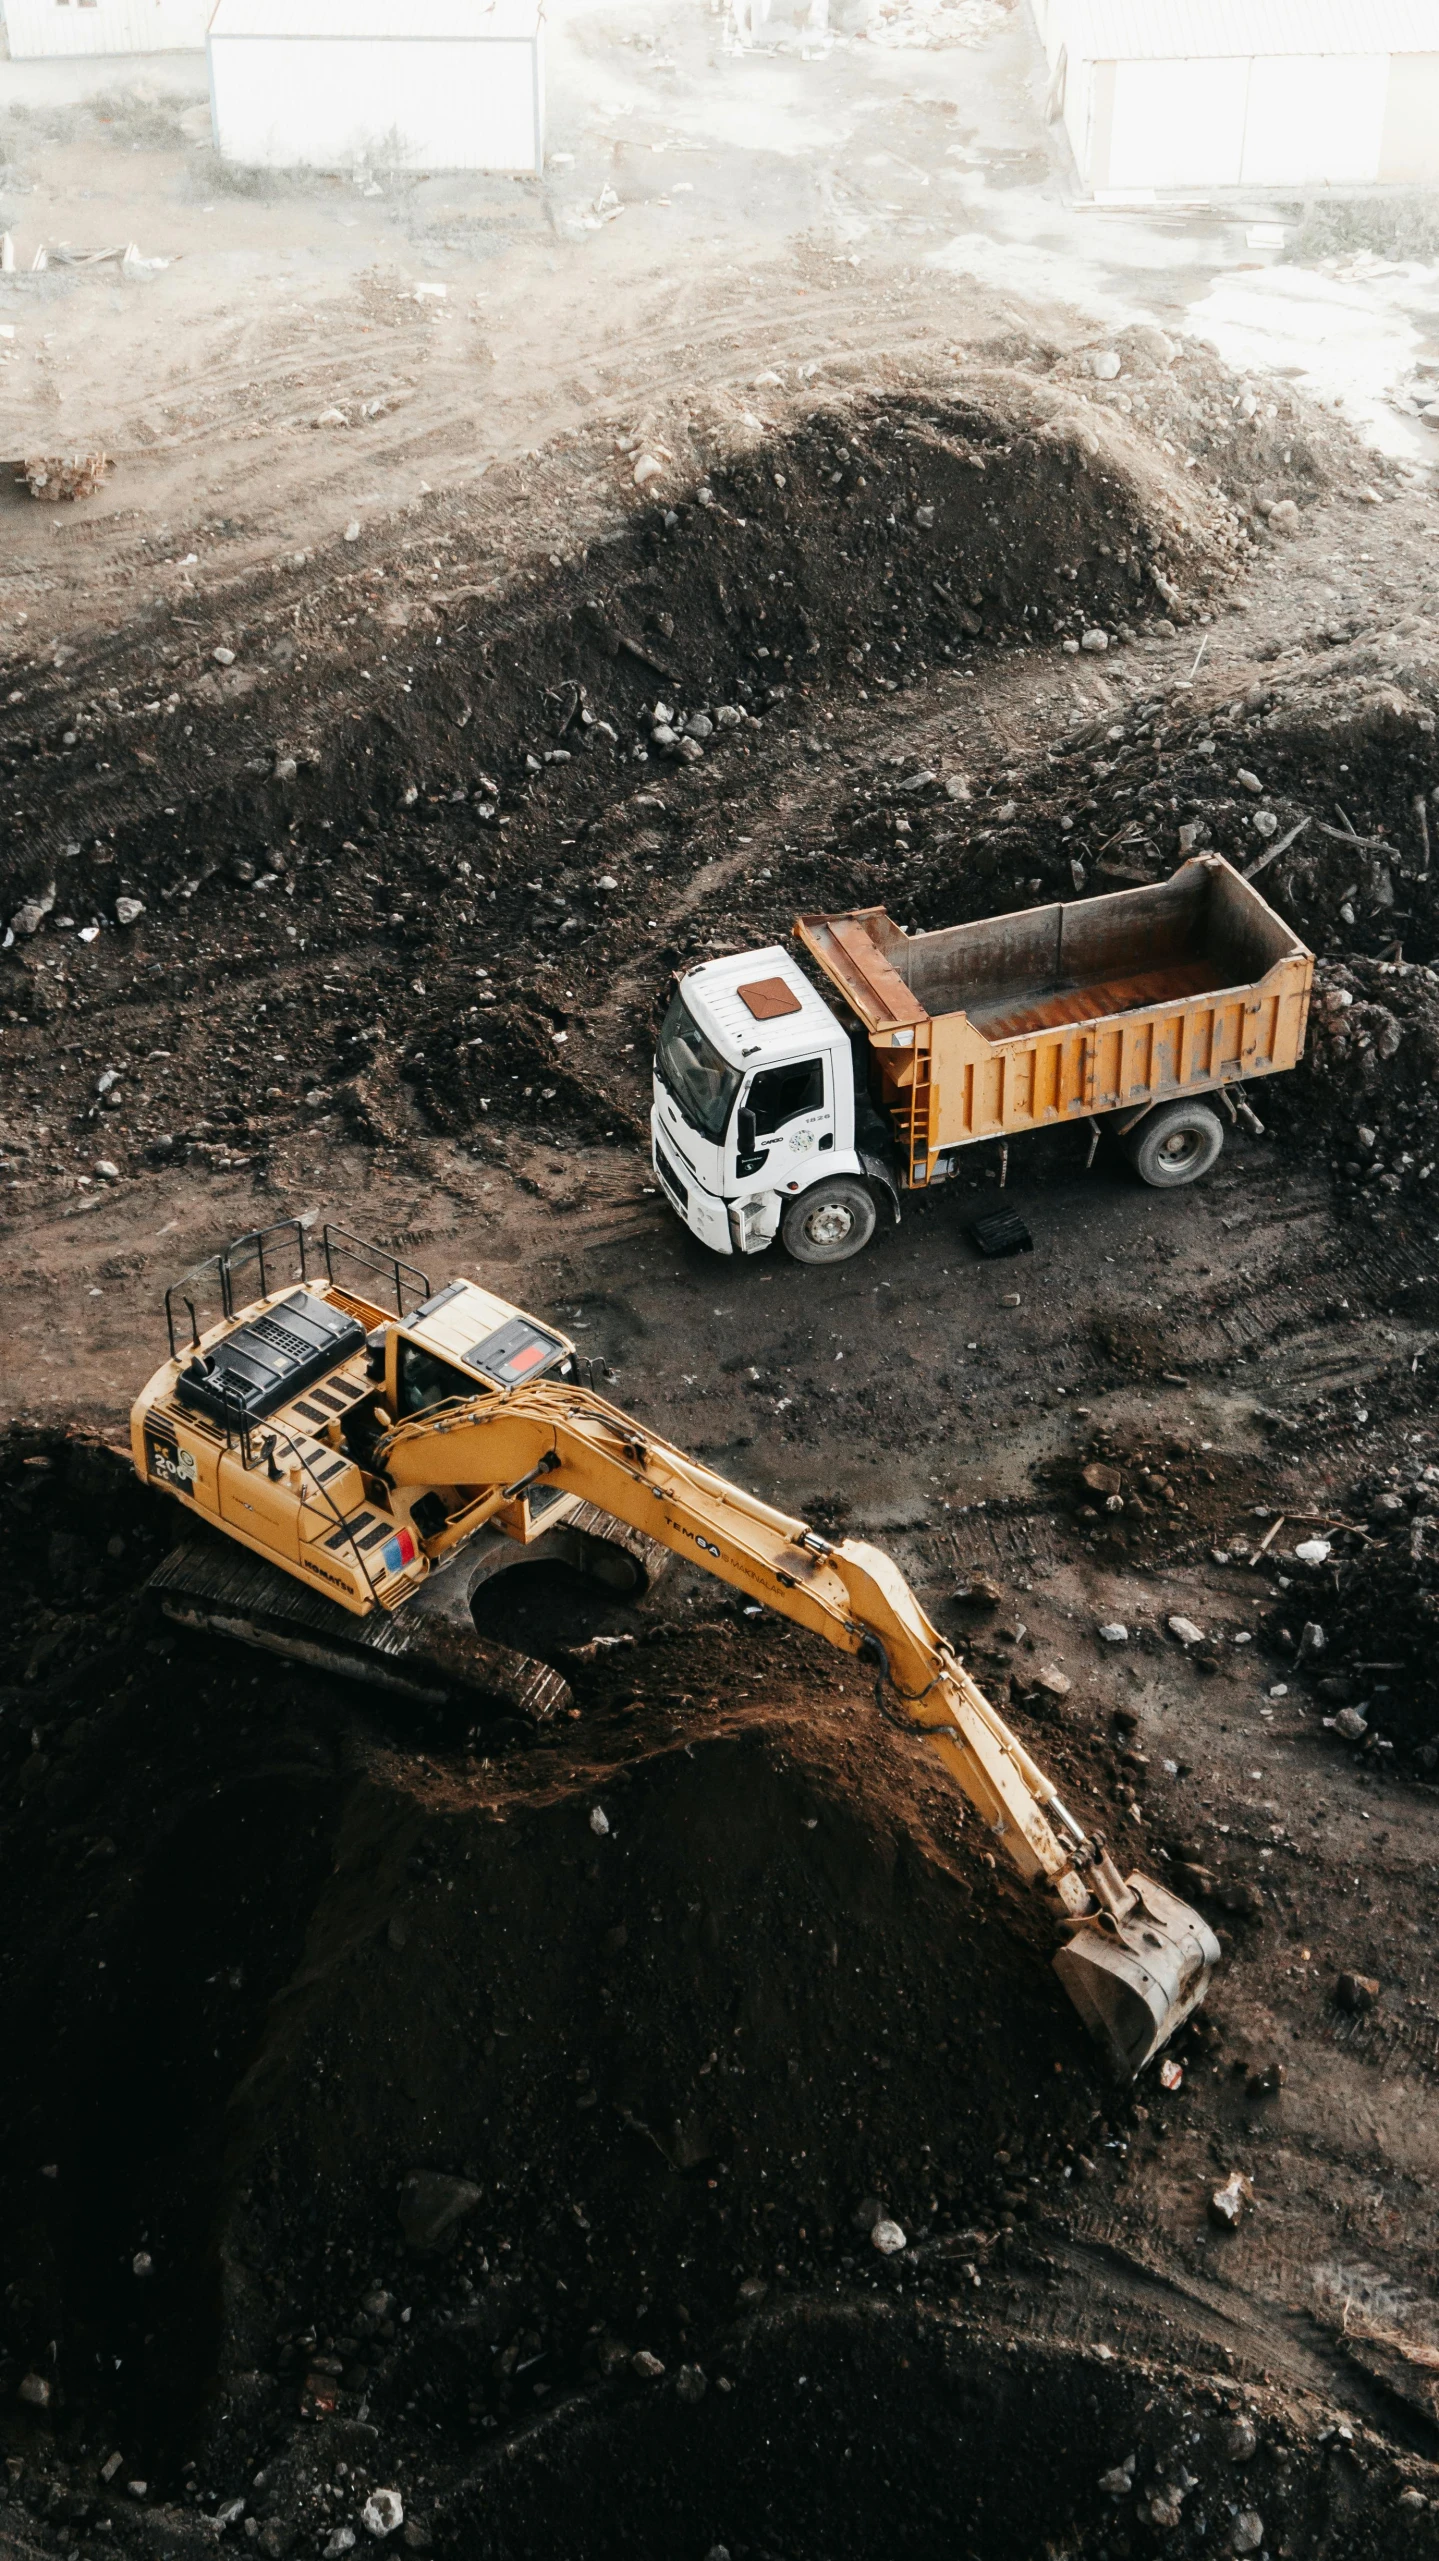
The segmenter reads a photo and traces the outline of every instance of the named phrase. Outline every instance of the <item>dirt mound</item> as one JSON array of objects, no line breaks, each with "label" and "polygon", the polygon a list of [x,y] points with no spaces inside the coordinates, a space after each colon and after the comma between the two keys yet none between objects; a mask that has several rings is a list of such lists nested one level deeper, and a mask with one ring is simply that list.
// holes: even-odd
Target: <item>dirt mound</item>
[{"label": "dirt mound", "polygon": [[[309,2409],[370,2418],[393,2447],[428,2445],[436,2422],[508,2424],[642,2349],[675,2363],[748,2283],[791,2283],[870,2264],[876,2198],[917,2238],[1036,2209],[1114,2104],[1052,1975],[1043,1913],[995,1868],[961,1802],[811,1640],[724,1617],[670,1642],[570,1658],[583,1708],[552,1740],[524,1750],[393,1729],[356,1692],[162,1630],[136,1588],[165,1516],[105,1449],[32,1435],[5,1453],[6,1534],[21,1562],[5,1670],[6,2047],[13,2063],[4,2131],[11,2330],[0,2396],[43,2362],[53,2424],[78,2442],[111,2432],[146,2473],[170,2478],[208,2396],[226,2467],[254,2469]],[[414,2222],[415,2179],[465,2199],[438,2252]],[[378,2292],[411,2309],[403,2329],[364,2306]]]},{"label": "dirt mound", "polygon": [[[374,1752],[345,1803],[332,1879],[314,1907],[298,1984],[278,2008],[238,2100],[225,2245],[230,2363],[304,2365],[293,2344],[306,2329],[348,2330],[365,2283],[407,2288],[418,2305],[405,2357],[378,2374],[362,2363],[335,2388],[395,2420],[417,2394],[440,2401],[430,2420],[507,2419],[642,2348],[676,2362],[748,2279],[801,2278],[868,2249],[854,2210],[878,2195],[912,2233],[953,2227],[1060,2170],[1100,2103],[1096,2069],[1047,1974],[1039,1919],[983,1865],[972,1827],[862,1708],[827,1699],[775,1706],[681,1713],[672,1742],[465,1773]],[[434,2171],[469,2182],[473,2197],[444,2275],[428,2278],[400,2243],[406,2178]],[[437,2299],[458,2284],[471,2304],[467,2335],[435,2336]]]}]

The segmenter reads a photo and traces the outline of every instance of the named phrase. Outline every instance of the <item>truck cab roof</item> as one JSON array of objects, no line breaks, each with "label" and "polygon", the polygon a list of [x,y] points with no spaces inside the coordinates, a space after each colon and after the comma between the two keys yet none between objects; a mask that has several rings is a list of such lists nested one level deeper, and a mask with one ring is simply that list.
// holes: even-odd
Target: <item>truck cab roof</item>
[{"label": "truck cab roof", "polygon": [[831,1046],[839,1029],[835,1016],[782,945],[717,958],[688,972],[681,983],[684,1000],[702,1030],[727,1063],[744,1072],[767,1062],[790,1059],[818,1045]]}]

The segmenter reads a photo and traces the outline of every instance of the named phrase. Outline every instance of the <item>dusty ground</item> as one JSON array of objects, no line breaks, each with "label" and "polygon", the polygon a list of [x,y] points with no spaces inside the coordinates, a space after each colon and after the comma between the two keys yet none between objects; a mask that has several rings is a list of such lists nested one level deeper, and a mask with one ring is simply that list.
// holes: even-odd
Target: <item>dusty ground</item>
[{"label": "dusty ground", "polygon": [[[477,351],[387,285],[367,312],[393,372],[425,350],[431,492],[386,479],[347,546],[355,464],[216,398],[264,468],[214,549],[187,563],[201,429],[126,466],[152,561],[163,515],[183,565],[138,583],[114,511],[51,534],[10,511],[31,600],[6,616],[3,1152],[9,1609],[4,1667],[6,2296],[1,2372],[10,2549],[339,2551],[374,2486],[401,2489],[411,2549],[755,2555],[1424,2551],[1436,2537],[1433,1898],[1433,1209],[1433,501],[1276,379],[1256,401],[1208,354],[992,301],[921,283],[836,288],[791,252],[744,319],[617,328],[626,378],[591,434],[528,382],[477,486],[460,468]],[[495,1629],[564,1662],[578,1710],[551,1739],[430,1729],[156,1628],[142,1586],[172,1524],[105,1453],[160,1348],[163,1284],[237,1231],[287,1215],[337,1219],[561,1317],[636,1413],[808,1517],[881,1537],[1082,1812],[1204,1905],[1226,1960],[1177,2090],[1109,2091],[1050,1978],[1032,1917],[844,1664],[677,1569],[597,1658],[566,1593],[500,1593]],[[653,1009],[693,955],[782,935],[798,905],[879,901],[918,924],[1168,871],[1185,827],[1247,864],[1278,836],[1308,825],[1264,877],[1323,960],[1310,1061],[1196,1193],[1159,1198],[1071,1132],[1014,1152],[1008,1188],[1034,1255],[986,1267],[964,1233],[999,1178],[994,1152],[839,1273],[705,1258],[654,1197],[642,1142]],[[464,2177],[479,2193],[436,2251],[405,2237],[408,2178]],[[712,724],[691,763],[653,745],[657,700]],[[805,383],[817,296],[855,339]],[[910,2246],[881,2261],[855,2216],[868,2198],[899,2216]],[[1207,2199],[1231,2169],[1255,2190],[1236,2233],[1215,2229]],[[584,332],[595,272],[557,266]],[[1080,1475],[1096,1459],[1121,1471],[1113,1514]],[[1339,2004],[1341,1973],[1378,1980],[1371,2007]],[[325,372],[293,357],[297,417]],[[629,215],[585,243],[618,257]]]}]

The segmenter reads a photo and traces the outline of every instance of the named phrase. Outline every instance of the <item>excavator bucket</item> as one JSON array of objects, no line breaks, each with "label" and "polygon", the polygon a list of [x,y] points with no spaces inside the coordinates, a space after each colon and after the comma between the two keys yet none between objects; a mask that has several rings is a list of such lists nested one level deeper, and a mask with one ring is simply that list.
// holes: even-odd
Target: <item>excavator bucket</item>
[{"label": "excavator bucket", "polygon": [[1080,1922],[1054,1960],[1055,1970],[1085,2024],[1107,2054],[1117,2078],[1132,2080],[1201,2002],[1220,1954],[1218,1940],[1198,1913],[1153,1880],[1135,1874],[1125,1881],[1135,1903],[1123,1920],[1105,1912]]}]

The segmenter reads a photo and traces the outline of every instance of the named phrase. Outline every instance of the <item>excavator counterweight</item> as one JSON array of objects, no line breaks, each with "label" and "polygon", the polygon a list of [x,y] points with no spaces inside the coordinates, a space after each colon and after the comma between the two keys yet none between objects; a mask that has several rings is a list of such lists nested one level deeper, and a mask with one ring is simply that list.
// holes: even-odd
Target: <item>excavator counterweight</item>
[{"label": "excavator counterweight", "polygon": [[[1063,1941],[1054,1963],[1068,1995],[1122,2077],[1138,2072],[1202,1999],[1220,1949],[1203,1919],[1152,1879],[1121,1876],[1098,1839],[1088,1839],[1034,1759],[975,1685],[890,1558],[864,1541],[832,1540],[737,1487],[604,1401],[563,1336],[466,1281],[436,1292],[404,1266],[332,1228],[321,1236],[325,1283],[310,1279],[303,1228],[246,1239],[218,1260],[219,1319],[200,1325],[196,1276],[177,1286],[193,1339],[180,1347],[170,1292],[171,1357],[136,1401],[131,1430],[136,1470],[177,1497],[210,1532],[159,1569],[156,1595],[172,1617],[427,1698],[475,1690],[542,1717],[565,1695],[558,1673],[482,1641],[470,1608],[480,1581],[509,1565],[558,1557],[613,1589],[637,1590],[675,1554],[873,1667],[880,1698],[944,1766],[1019,1876],[1047,1897]],[[281,1237],[299,1252],[300,1287],[267,1287]],[[261,1294],[237,1306],[236,1277],[257,1259]],[[380,1275],[396,1305],[392,1316],[370,1295]]]}]

